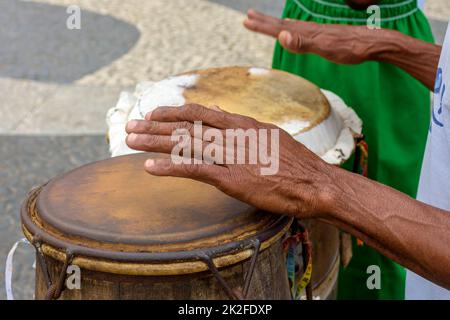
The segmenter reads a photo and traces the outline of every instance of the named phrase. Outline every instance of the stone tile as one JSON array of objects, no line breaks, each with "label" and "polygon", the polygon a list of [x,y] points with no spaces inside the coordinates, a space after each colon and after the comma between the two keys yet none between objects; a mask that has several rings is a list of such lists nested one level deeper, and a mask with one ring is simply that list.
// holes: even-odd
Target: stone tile
[{"label": "stone tile", "polygon": [[240,65],[270,66],[274,40],[264,36],[255,34],[243,28],[242,23],[245,17],[243,13],[222,5],[200,0],[172,0],[168,1],[158,0],[147,1],[137,0],[39,0],[48,4],[61,5],[77,4],[84,10],[101,14],[106,14],[134,25],[140,31],[140,37],[136,44],[123,56],[104,67],[78,80],[78,84],[102,85],[107,86],[131,86],[142,80],[159,80],[165,77],[190,70],[217,66]]},{"label": "stone tile", "polygon": [[283,10],[285,2],[284,0],[208,0],[208,1],[222,5],[241,12],[245,14],[250,7],[254,9],[276,17],[281,17]]},{"label": "stone tile", "polygon": [[0,125],[0,134],[7,134],[13,131],[24,118],[29,117],[36,112],[40,105],[46,101],[56,90],[56,86],[29,81],[23,81],[11,79],[6,79],[0,78],[0,111],[2,115]]},{"label": "stone tile", "polygon": [[425,4],[424,11],[427,16],[435,19],[439,19],[443,21],[447,21],[447,23],[450,19],[450,1],[446,0],[425,0]]},{"label": "stone tile", "polygon": [[129,51],[139,38],[139,32],[135,26],[109,15],[83,10],[81,14],[81,29],[67,29],[66,22],[70,14],[66,12],[68,5],[48,4],[29,1],[9,0],[1,0],[0,5],[0,20],[2,25],[0,32],[0,77],[5,77],[21,79],[29,79],[44,82],[70,83],[107,65]]},{"label": "stone tile", "polygon": [[86,86],[58,86],[57,90],[47,99],[40,105],[36,109],[31,115],[24,117],[10,134],[61,134],[65,135],[78,134],[105,134],[107,129],[105,118],[107,110],[115,105],[120,94],[121,88]]},{"label": "stone tile", "polygon": [[448,24],[448,22],[435,19],[429,19],[432,30],[435,38],[435,42],[438,44],[442,45],[444,40]]},{"label": "stone tile", "polygon": [[[49,137],[17,136],[0,136],[0,300],[6,298],[4,287],[4,272],[6,255],[14,242],[23,237],[20,227],[19,210],[21,202],[25,199],[27,193],[32,187],[40,185],[59,174],[87,163],[107,158],[109,157],[107,144],[103,136],[68,136],[64,137],[54,136]],[[32,299],[34,284],[34,271],[31,267],[34,260],[32,249],[22,246],[17,252],[17,259],[14,265],[14,286],[16,298],[21,299]]]}]

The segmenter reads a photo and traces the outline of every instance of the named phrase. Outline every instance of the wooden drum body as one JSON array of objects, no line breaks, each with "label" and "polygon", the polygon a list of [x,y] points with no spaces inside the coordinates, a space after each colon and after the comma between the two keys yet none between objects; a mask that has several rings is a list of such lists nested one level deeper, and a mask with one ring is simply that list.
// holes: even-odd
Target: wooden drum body
[{"label": "wooden drum body", "polygon": [[[135,300],[162,299],[216,299],[220,300],[229,298],[223,287],[209,271],[199,273],[174,276],[145,276],[121,275],[81,269],[82,281],[80,290],[70,290],[66,289],[62,292],[61,299],[106,300],[124,300],[131,299]],[[291,298],[286,273],[285,261],[280,239],[272,246],[260,253],[249,288],[247,299],[267,299],[286,300]],[[250,261],[246,260],[242,263],[220,269],[220,274],[231,288],[242,288],[245,275],[250,268]],[[37,264],[36,277],[36,299],[45,299],[47,292],[47,287],[41,266]],[[48,258],[48,265],[52,279],[57,279],[60,275],[63,263],[52,258]]]},{"label": "wooden drum body", "polygon": [[[292,219],[261,212],[220,192],[212,186],[186,179],[166,177],[154,177],[143,172],[143,164],[150,154],[135,154],[98,162],[81,167],[52,180],[46,185],[31,192],[22,209],[23,230],[27,238],[38,248],[37,261],[36,298],[57,298],[70,299],[170,299],[214,299],[246,297],[253,299],[289,299],[290,295],[281,240],[288,230]],[[66,270],[69,265],[79,266],[81,273],[81,289],[63,290],[65,286]]]}]

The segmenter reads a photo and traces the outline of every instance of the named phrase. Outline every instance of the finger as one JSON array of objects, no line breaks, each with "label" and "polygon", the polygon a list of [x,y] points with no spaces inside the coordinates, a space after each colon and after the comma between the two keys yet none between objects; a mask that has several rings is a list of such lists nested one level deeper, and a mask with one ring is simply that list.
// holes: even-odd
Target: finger
[{"label": "finger", "polygon": [[218,156],[212,159],[209,152],[205,153],[205,148],[216,150],[221,150],[221,154],[226,154],[226,150],[223,142],[216,142],[206,141],[183,134],[178,136],[166,136],[146,134],[140,134],[132,133],[127,136],[126,141],[127,145],[134,150],[170,154],[177,156],[183,156],[189,158],[194,158],[202,160],[206,163],[212,163],[216,162],[222,164],[224,163],[224,158]]},{"label": "finger", "polygon": [[253,9],[249,9],[247,12],[247,17],[251,20],[256,20],[268,22],[275,24],[281,24],[283,20],[269,15],[267,15]]},{"label": "finger", "polygon": [[171,135],[175,129],[185,129],[190,132],[193,130],[193,123],[185,121],[181,122],[162,122],[142,120],[132,120],[127,123],[126,127],[126,131],[128,134],[133,133],[147,134],[160,135]]},{"label": "finger", "polygon": [[219,107],[220,106],[214,105],[210,107],[212,108],[210,109],[214,109],[212,110],[223,112],[224,110]]},{"label": "finger", "polygon": [[307,52],[310,48],[310,42],[309,38],[306,37],[297,32],[282,31],[279,36],[278,39],[281,45],[286,49],[291,52],[298,53],[302,53]]},{"label": "finger", "polygon": [[228,169],[222,166],[203,164],[196,164],[176,163],[171,159],[148,159],[144,166],[146,171],[153,175],[160,176],[168,176],[188,178],[211,184],[217,186],[227,175]]},{"label": "finger", "polygon": [[262,21],[246,19],[244,22],[244,26],[248,29],[254,32],[261,33],[270,36],[274,37],[278,37],[278,35],[282,30],[282,29],[281,25],[279,25]]},{"label": "finger", "polygon": [[171,122],[187,121],[192,122],[201,121],[203,125],[206,125],[211,127],[220,129],[237,128],[247,128],[255,125],[255,120],[241,115],[229,113],[225,111],[216,111],[197,104],[190,104],[179,107],[159,107],[154,110],[149,117],[150,121]]},{"label": "finger", "polygon": [[[143,134],[164,135],[171,135],[177,130],[182,129],[188,131],[193,137],[195,128],[193,123],[187,121],[175,122],[162,122],[142,120],[132,120],[127,123],[126,127],[126,131],[128,134],[133,133]],[[211,127],[205,126],[200,127],[202,133],[206,130],[211,129]]]},{"label": "finger", "polygon": [[132,133],[127,136],[126,141],[127,144],[130,148],[141,151],[162,153],[180,155],[181,152],[185,150],[190,151],[190,154],[182,154],[187,157],[196,156],[196,152],[201,156],[204,149],[207,145],[214,144],[214,142],[209,142],[194,138],[189,135],[168,136],[145,134],[138,134]]},{"label": "finger", "polygon": [[171,136],[156,135],[146,134],[142,134],[130,133],[126,139],[126,144],[131,148],[135,150],[150,152],[171,153],[174,148],[178,142],[176,141],[172,141]]}]

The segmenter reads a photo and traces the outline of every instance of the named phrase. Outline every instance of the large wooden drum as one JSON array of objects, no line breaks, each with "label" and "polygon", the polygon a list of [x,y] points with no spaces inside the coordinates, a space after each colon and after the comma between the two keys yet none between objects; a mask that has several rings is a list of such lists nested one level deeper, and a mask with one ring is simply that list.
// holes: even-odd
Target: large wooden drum
[{"label": "large wooden drum", "polygon": [[[154,83],[140,83],[133,93],[122,93],[117,106],[109,111],[107,119],[109,126],[110,149],[113,156],[135,152],[125,145],[125,123],[132,119],[142,119],[146,113],[161,105],[181,105],[187,103],[199,103],[209,107],[216,105],[227,111],[251,116],[260,121],[274,123],[285,130],[328,163],[339,165],[348,160],[355,148],[354,135],[361,133],[361,122],[352,109],[346,106],[342,99],[330,92],[320,89],[303,78],[281,71],[250,67],[227,67],[193,71]],[[313,263],[312,282],[313,294],[314,298],[327,299],[335,297],[340,259],[340,240],[339,231],[333,226],[314,220],[304,222],[308,228],[312,245],[312,259]]]},{"label": "large wooden drum", "polygon": [[[228,196],[209,185],[185,179],[166,177],[154,177],[143,172],[143,164],[150,154],[137,154],[109,159],[84,166],[53,179],[47,184],[32,191],[24,203],[21,214],[24,234],[38,248],[36,270],[36,298],[89,299],[213,299],[236,298],[261,299],[290,299],[290,294],[281,239],[289,229],[292,219],[263,212]],[[66,269],[72,265],[79,266],[81,273],[81,288],[72,290],[65,288]]]}]

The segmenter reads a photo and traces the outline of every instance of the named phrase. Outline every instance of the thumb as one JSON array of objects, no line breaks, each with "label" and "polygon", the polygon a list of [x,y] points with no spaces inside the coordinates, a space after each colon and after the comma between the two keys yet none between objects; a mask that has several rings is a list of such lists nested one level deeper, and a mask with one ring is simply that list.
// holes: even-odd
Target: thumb
[{"label": "thumb", "polygon": [[306,37],[304,37],[299,33],[298,32],[294,33],[294,34],[288,31],[283,31],[279,34],[278,39],[279,41],[282,46],[289,51],[296,53],[306,52],[308,43]]},{"label": "thumb", "polygon": [[212,105],[211,108],[213,110],[221,112],[224,112],[223,108],[222,110],[218,105]]}]

